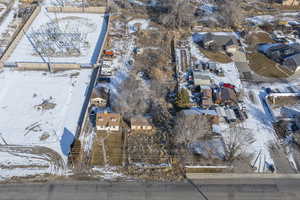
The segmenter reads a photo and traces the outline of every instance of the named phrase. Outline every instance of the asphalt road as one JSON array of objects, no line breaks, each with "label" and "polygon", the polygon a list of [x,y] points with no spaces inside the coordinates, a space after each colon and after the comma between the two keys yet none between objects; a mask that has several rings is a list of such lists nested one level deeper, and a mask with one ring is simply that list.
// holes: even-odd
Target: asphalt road
[{"label": "asphalt road", "polygon": [[[144,183],[140,182],[118,182],[114,183],[106,182],[79,182],[74,181],[70,182],[56,182],[41,184],[12,184],[0,185],[0,200],[23,200],[27,199],[34,200],[80,200],[141,200],[200,200],[204,199],[194,186],[188,182],[174,183],[155,183],[151,182]],[[209,200],[296,200],[300,199],[300,179],[236,179],[232,180],[226,179],[221,179],[213,180],[210,179],[206,180],[197,181],[196,184]]]}]

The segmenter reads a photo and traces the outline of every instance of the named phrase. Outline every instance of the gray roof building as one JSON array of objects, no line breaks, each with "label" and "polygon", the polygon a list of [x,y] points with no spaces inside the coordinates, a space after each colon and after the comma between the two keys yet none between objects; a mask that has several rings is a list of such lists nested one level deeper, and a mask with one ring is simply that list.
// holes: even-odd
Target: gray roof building
[{"label": "gray roof building", "polygon": [[288,57],[284,59],[283,64],[287,69],[293,72],[294,72],[300,69],[300,53],[293,55]]},{"label": "gray roof building", "polygon": [[202,35],[201,35],[200,39],[198,42],[199,44],[205,48],[223,49],[227,46],[233,45],[237,45],[239,44],[237,39],[235,35],[231,34],[226,34],[222,35],[210,33],[206,33]]}]

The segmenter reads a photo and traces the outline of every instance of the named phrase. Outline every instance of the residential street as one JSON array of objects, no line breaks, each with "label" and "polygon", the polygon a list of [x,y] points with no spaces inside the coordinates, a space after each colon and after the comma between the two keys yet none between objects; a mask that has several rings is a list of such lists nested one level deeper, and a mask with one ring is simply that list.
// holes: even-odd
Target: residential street
[{"label": "residential street", "polygon": [[[81,199],[90,200],[94,199],[113,200],[113,199],[120,200],[174,200],[183,200],[181,199],[198,200],[205,199],[201,195],[190,183],[164,183],[120,182],[78,182],[75,181],[71,182],[50,183],[42,184],[17,184],[1,185],[0,190],[1,195],[0,200],[19,200],[27,199],[52,200],[56,199],[73,200]],[[247,178],[243,179],[209,179],[197,181],[197,185],[200,186],[200,190],[206,195],[209,200],[268,200],[295,200],[300,199],[300,190],[299,192],[300,179],[289,179],[285,178],[275,179],[256,179]]]}]

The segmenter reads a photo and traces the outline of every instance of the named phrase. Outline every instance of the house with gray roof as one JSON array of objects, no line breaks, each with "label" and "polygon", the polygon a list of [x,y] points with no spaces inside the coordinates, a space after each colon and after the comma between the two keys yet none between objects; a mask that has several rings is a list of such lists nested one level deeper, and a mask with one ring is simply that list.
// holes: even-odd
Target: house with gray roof
[{"label": "house with gray roof", "polygon": [[195,42],[197,43],[201,46],[206,49],[217,50],[225,50],[228,48],[226,47],[231,47],[236,46],[237,49],[239,45],[239,43],[236,36],[233,34],[218,34],[210,33],[210,32],[208,33],[200,34],[197,41]]},{"label": "house with gray roof", "polygon": [[296,43],[291,44],[275,43],[276,44],[269,43],[265,43],[267,44],[262,44],[258,46],[258,51],[264,54],[271,59],[276,62],[281,63],[288,57],[296,54],[300,53],[300,44]]},{"label": "house with gray roof", "polygon": [[300,68],[300,53],[293,55],[285,58],[283,62],[283,66],[287,68],[290,71],[295,72],[299,70]]}]

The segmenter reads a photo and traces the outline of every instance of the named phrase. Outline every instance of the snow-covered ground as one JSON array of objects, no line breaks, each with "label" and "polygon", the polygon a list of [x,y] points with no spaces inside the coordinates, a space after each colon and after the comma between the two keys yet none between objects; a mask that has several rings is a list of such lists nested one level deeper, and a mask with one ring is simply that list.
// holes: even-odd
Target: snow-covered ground
[{"label": "snow-covered ground", "polygon": [[51,13],[46,11],[44,6],[41,11],[32,24],[27,32],[23,37],[10,57],[8,58],[7,63],[26,62],[44,62],[42,57],[37,54],[33,46],[28,38],[29,34],[33,31],[39,30],[39,27],[44,26],[51,21],[56,19],[59,21],[58,26],[64,31],[70,32],[72,30],[77,30],[87,35],[86,41],[88,41],[89,47],[82,50],[81,56],[56,57],[44,58],[46,61],[50,60],[50,62],[55,63],[61,62],[68,63],[91,64],[93,55],[101,32],[104,16],[103,14],[79,13]]},{"label": "snow-covered ground", "polygon": [[[39,146],[48,148],[52,151],[53,156],[65,163],[75,134],[79,117],[89,83],[92,70],[88,69],[82,70],[76,70],[56,73],[52,73],[36,71],[16,71],[5,69],[0,73],[0,83],[1,87],[0,92],[0,145],[17,145],[19,154],[22,153],[22,148],[29,147],[35,148]],[[54,106],[54,108],[46,109],[38,109],[37,105],[41,104],[46,100]],[[0,165],[7,162],[6,156],[0,156]],[[21,159],[12,153],[10,157],[10,162],[14,162],[15,159]]]}]

